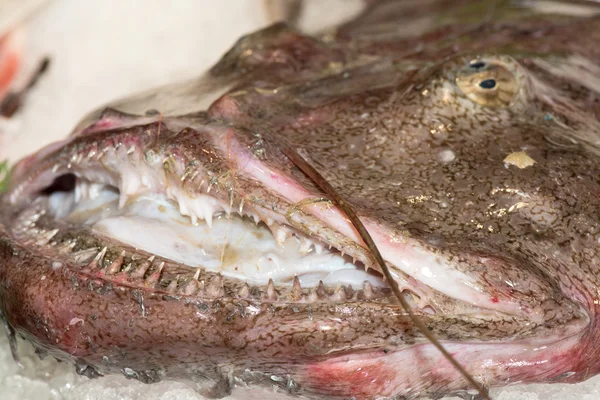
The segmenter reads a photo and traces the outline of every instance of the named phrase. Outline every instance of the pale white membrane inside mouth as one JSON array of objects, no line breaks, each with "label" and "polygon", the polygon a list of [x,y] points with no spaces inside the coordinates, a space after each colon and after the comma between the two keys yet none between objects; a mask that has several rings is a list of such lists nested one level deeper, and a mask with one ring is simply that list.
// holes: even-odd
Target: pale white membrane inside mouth
[{"label": "pale white membrane inside mouth", "polygon": [[191,267],[202,268],[251,283],[265,285],[271,278],[275,283],[290,284],[297,275],[303,287],[317,286],[321,280],[326,284],[333,285],[340,284],[361,287],[366,280],[377,286],[387,286],[380,277],[366,272],[353,264],[351,258],[342,255],[334,249],[328,250],[321,242],[307,249],[297,235],[289,235],[283,242],[277,243],[270,229],[262,222],[257,224],[249,218],[233,214],[229,216],[223,213],[213,216],[212,227],[203,220],[198,220],[194,225],[189,217],[181,214],[176,204],[161,194],[141,194],[131,198],[120,208],[118,191],[110,186],[79,181],[74,190],[53,192],[49,197],[50,210],[56,217],[76,223],[88,225],[97,231],[129,245]]}]

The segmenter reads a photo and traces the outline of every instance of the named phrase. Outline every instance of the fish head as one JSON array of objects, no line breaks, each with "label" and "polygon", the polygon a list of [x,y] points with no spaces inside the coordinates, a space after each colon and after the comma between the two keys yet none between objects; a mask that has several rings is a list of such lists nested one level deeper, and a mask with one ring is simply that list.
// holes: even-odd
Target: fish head
[{"label": "fish head", "polygon": [[[467,31],[480,39],[457,47],[466,33],[443,31],[451,46],[422,35],[416,38],[356,40],[357,25],[342,27],[334,40],[309,38],[280,24],[242,39],[212,70],[197,80],[132,97],[88,116],[67,139],[42,150],[15,165],[8,190],[2,197],[1,232],[0,305],[9,325],[44,351],[75,362],[86,375],[117,372],[148,382],[165,378],[208,380],[226,392],[228,375],[247,383],[269,384],[307,396],[370,398],[380,396],[448,394],[466,389],[466,382],[415,326],[406,309],[400,306],[364,238],[338,203],[340,199],[354,210],[371,236],[402,295],[414,313],[460,363],[485,385],[518,382],[582,380],[599,369],[595,349],[598,297],[598,158],[597,59],[552,48],[532,53],[533,32],[517,46],[500,23],[492,29]],[[337,192],[337,199],[293,160],[290,150],[313,168]]]}]

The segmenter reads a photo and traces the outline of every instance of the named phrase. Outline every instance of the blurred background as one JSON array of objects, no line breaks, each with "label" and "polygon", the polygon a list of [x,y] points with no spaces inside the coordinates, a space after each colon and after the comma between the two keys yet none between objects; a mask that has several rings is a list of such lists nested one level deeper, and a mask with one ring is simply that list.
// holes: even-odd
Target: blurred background
[{"label": "blurred background", "polygon": [[64,137],[87,112],[113,99],[176,80],[182,80],[198,75],[208,68],[243,35],[270,24],[288,15],[297,19],[302,29],[313,31],[350,17],[359,11],[362,5],[362,0],[308,0],[299,14],[294,0],[229,0],[225,1],[193,0],[0,0],[0,38],[10,32],[12,47],[18,49],[22,63],[13,86],[14,90],[22,87],[45,55],[51,58],[51,66],[28,96],[20,112],[9,119],[0,118],[0,160],[8,158],[13,161],[42,145]]}]

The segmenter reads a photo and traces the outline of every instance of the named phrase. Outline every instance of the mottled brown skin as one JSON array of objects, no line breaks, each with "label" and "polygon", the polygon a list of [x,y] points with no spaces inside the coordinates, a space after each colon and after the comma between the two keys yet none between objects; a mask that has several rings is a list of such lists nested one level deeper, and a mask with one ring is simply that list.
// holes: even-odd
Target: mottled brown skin
[{"label": "mottled brown skin", "polygon": [[[220,144],[235,142],[261,162],[324,198],[319,189],[281,152],[284,144],[292,147],[316,168],[360,215],[385,228],[393,237],[414,239],[436,256],[456,263],[458,269],[478,279],[492,298],[517,302],[524,313],[514,315],[481,308],[444,295],[396,269],[406,287],[436,313],[415,310],[440,341],[465,345],[577,340],[568,352],[548,349],[545,365],[476,369],[487,386],[516,381],[581,381],[599,372],[598,329],[600,242],[599,85],[592,79],[600,64],[598,17],[541,16],[500,4],[491,18],[483,19],[487,9],[468,2],[429,1],[415,4],[377,1],[361,17],[321,37],[306,37],[280,24],[244,38],[201,80],[120,101],[84,120],[64,145],[25,160],[17,166],[0,215],[0,308],[9,325],[43,351],[76,362],[79,372],[91,376],[115,372],[148,382],[169,378],[201,381],[207,393],[220,397],[241,381],[272,385],[313,398],[376,398],[380,396],[439,396],[468,388],[461,378],[435,374],[437,361],[422,356],[412,360],[424,376],[409,386],[390,386],[403,375],[385,364],[386,356],[426,343],[386,288],[373,294],[350,288],[276,289],[275,295],[265,287],[244,287],[243,283],[204,271],[194,280],[195,270],[150,255],[42,213],[46,206],[35,181],[43,170],[81,160],[105,149],[130,148],[164,157],[164,168],[191,191],[200,186],[190,177],[199,165],[212,173],[213,195],[264,213],[287,214],[296,207],[279,194],[247,176]],[[297,227],[368,263],[371,258],[363,248],[301,210]],[[457,76],[472,76],[473,60],[496,66],[497,86],[508,93],[496,99],[476,86],[470,98],[457,84]],[[329,367],[328,360],[355,355],[382,361],[368,371],[380,380]],[[524,150],[536,163],[523,169],[504,162],[508,154]],[[420,29],[397,29],[418,20]],[[8,197],[24,188],[16,205]],[[50,240],[40,239],[54,228],[60,229]],[[214,103],[207,93],[217,91],[221,95]],[[92,260],[105,245],[108,252]],[[467,364],[470,359],[458,353],[458,359]]]}]

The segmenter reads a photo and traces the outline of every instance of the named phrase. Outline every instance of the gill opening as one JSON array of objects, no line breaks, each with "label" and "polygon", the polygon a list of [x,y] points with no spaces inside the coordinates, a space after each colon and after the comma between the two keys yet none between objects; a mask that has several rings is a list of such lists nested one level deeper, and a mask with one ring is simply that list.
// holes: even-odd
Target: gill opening
[{"label": "gill opening", "polygon": [[283,143],[281,143],[284,153],[292,162],[299,169],[318,187],[330,197],[334,204],[336,204],[348,218],[364,242],[372,256],[380,267],[395,296],[408,315],[412,322],[417,328],[440,352],[446,360],[450,362],[453,366],[479,394],[484,400],[492,400],[486,388],[472,377],[469,373],[445,348],[414,312],[403,295],[391,274],[379,250],[370,234],[350,204],[348,204],[325,178],[296,151]]}]

